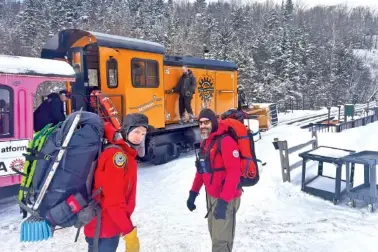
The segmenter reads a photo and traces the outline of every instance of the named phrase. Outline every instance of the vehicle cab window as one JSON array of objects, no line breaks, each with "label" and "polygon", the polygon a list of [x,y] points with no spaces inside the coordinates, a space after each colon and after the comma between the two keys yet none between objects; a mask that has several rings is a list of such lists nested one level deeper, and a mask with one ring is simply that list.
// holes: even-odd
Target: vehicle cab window
[{"label": "vehicle cab window", "polygon": [[131,62],[132,82],[133,87],[140,88],[155,88],[159,87],[159,65],[157,61],[144,59],[133,58]]},{"label": "vehicle cab window", "polygon": [[11,88],[0,84],[0,138],[5,138],[14,136],[13,135],[13,127],[12,122],[13,122],[12,118],[13,106],[12,100],[13,102],[13,92]]},{"label": "vehicle cab window", "polygon": [[107,84],[108,88],[117,88],[118,86],[118,63],[116,59],[112,58],[110,58],[107,62]]}]

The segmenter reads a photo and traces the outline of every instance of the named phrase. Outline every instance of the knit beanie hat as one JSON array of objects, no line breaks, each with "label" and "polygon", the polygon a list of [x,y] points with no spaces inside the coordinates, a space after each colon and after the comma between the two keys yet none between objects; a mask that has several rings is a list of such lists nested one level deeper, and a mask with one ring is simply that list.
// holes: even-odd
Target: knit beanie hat
[{"label": "knit beanie hat", "polygon": [[128,141],[127,137],[130,132],[134,129],[140,126],[142,126],[148,129],[148,117],[143,114],[133,113],[132,114],[128,114],[125,118],[123,122],[122,129],[122,133],[123,137],[128,143],[134,147],[138,147]]},{"label": "knit beanie hat", "polygon": [[218,122],[216,114],[210,109],[204,109],[200,112],[199,116],[199,120],[203,118],[206,118],[210,120],[212,124],[212,129],[211,133],[217,131],[218,127]]}]

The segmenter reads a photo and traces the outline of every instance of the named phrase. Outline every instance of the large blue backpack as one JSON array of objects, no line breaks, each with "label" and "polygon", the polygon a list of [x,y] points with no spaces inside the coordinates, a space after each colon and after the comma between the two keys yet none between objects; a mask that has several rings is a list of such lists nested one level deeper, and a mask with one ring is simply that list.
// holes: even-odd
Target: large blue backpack
[{"label": "large blue backpack", "polygon": [[[97,164],[97,160],[102,150],[104,131],[103,121],[97,114],[84,111],[78,111],[68,116],[65,121],[55,126],[48,125],[34,136],[26,154],[26,160],[22,174],[22,181],[19,193],[19,202],[25,218],[30,212],[29,220],[22,224],[21,231],[21,241],[37,241],[51,237],[50,230],[43,226],[41,222],[54,230],[55,226],[69,227],[78,225],[78,217],[83,211],[73,212],[72,207],[67,204],[66,200],[73,195],[78,199],[84,210],[90,209],[86,213],[93,212],[93,204],[92,183],[94,170]],[[94,215],[87,215],[87,222],[93,219]],[[36,230],[40,227],[40,231],[30,232],[30,228]],[[33,226],[33,222],[39,224]],[[81,223],[80,227],[87,223]]]}]

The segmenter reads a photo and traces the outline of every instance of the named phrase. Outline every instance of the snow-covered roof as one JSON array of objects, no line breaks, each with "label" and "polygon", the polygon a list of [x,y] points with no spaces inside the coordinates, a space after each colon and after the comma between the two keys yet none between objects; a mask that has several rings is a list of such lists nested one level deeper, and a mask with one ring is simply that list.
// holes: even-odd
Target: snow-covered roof
[{"label": "snow-covered roof", "polygon": [[237,65],[234,63],[230,61],[226,61],[210,59],[205,59],[197,57],[187,56],[180,56],[166,55],[164,58],[164,65],[171,66],[179,66],[186,65],[190,68],[202,68],[214,70],[231,70],[229,71],[237,70]]},{"label": "snow-covered roof", "polygon": [[113,48],[121,48],[133,50],[150,52],[154,53],[165,54],[165,47],[158,43],[150,41],[133,38],[120,36],[91,31],[87,31],[95,36],[98,45]]},{"label": "snow-covered roof", "polygon": [[56,60],[45,59],[28,57],[16,56],[4,55],[0,55],[0,74],[10,74],[31,75],[36,76],[59,77],[64,77],[75,78],[75,73],[73,69],[67,62]]},{"label": "snow-covered roof", "polygon": [[41,58],[62,58],[66,55],[68,51],[74,44],[82,38],[88,36],[94,39],[91,43],[96,43],[99,47],[117,48],[147,52],[162,54],[166,53],[165,52],[165,47],[158,43],[149,41],[109,34],[97,32],[88,31],[77,29],[67,29],[59,32],[50,38],[43,47],[41,53]]}]

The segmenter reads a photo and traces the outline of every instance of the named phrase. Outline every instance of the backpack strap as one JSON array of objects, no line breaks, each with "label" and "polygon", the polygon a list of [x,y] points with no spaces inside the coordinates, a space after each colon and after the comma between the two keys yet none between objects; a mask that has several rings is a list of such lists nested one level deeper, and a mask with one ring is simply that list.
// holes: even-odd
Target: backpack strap
[{"label": "backpack strap", "polygon": [[[95,205],[93,209],[94,212],[96,217],[96,221],[95,234],[93,238],[93,250],[94,252],[98,252],[99,241],[101,229],[101,220],[102,210],[99,204],[97,202],[93,205]],[[97,165],[98,160],[102,151],[109,148],[113,147],[117,148],[121,148],[120,146],[113,144],[108,144],[103,148],[99,148],[97,159],[94,163],[92,167],[91,166],[92,170],[89,175],[90,177],[88,182],[87,180],[87,191],[88,195],[90,194],[92,186],[94,174],[94,171]],[[94,198],[102,192],[102,187],[101,187],[94,192],[93,192],[91,196],[90,195],[89,206],[91,201],[96,201]],[[75,238],[75,242],[77,242],[79,234],[80,234],[80,230],[82,226],[81,226],[77,228],[77,232]]]},{"label": "backpack strap", "polygon": [[41,151],[34,150],[30,150],[29,154],[24,153],[21,155],[25,156],[25,159],[29,161],[39,160],[43,159],[47,161],[54,157],[49,154],[45,153]]},{"label": "backpack strap", "polygon": [[[223,167],[219,167],[213,168],[213,163],[215,159],[215,157],[219,154],[221,154],[221,143],[222,139],[227,135],[223,134],[222,135],[216,136],[212,139],[208,147],[206,154],[209,158],[209,165],[212,172],[210,182],[210,184],[212,184],[214,175],[214,172],[218,172],[223,171],[226,169]],[[217,144],[216,149],[214,155],[214,157],[211,161],[210,156],[210,152],[213,147],[216,142]]]},{"label": "backpack strap", "polygon": [[114,147],[118,149],[122,150],[124,149],[120,146],[115,144],[107,144],[104,148],[104,150]]},{"label": "backpack strap", "polygon": [[224,134],[221,135],[216,138],[217,140],[217,147],[215,155],[220,154],[221,154],[221,142],[226,135]]},{"label": "backpack strap", "polygon": [[[253,162],[255,165],[258,173],[258,160],[256,156],[255,148],[254,135],[252,131],[248,130],[247,135],[247,137],[245,137],[250,139],[250,148],[252,149],[250,149],[252,156],[252,158],[244,158],[246,159]],[[260,162],[262,163],[261,160]]]},{"label": "backpack strap", "polygon": [[[99,252],[99,241],[101,229],[101,219],[102,211],[100,207],[99,206],[94,209],[96,216],[96,220],[97,218],[95,232],[93,239],[93,251],[95,252]],[[120,146],[115,144],[109,144],[104,147],[104,150],[114,147],[118,149],[122,150],[124,149]],[[101,189],[102,188],[98,189],[101,190]]]},{"label": "backpack strap", "polygon": [[[98,252],[99,241],[101,229],[101,220],[102,210],[99,204],[99,203],[96,202],[95,204],[91,204],[87,207],[91,208],[91,206],[94,206],[92,210],[95,214],[96,220],[95,234],[93,238],[93,250],[94,252]],[[77,242],[79,234],[81,229],[85,224],[84,225],[80,225],[77,229],[76,235],[75,238],[75,242]],[[101,189],[100,187],[100,189],[96,191],[93,195],[98,194]],[[93,198],[91,201],[94,200]]]},{"label": "backpack strap", "polygon": [[101,217],[102,211],[100,207],[96,207],[95,209],[97,222],[96,223],[95,233],[94,238],[93,247],[94,245],[94,252],[98,252],[99,245],[99,241],[101,228]]},{"label": "backpack strap", "polygon": [[[86,210],[90,209],[89,210],[95,213],[94,217],[95,216],[97,217],[96,230],[97,232],[97,228],[99,228],[100,228],[100,226],[98,227],[98,213],[101,216],[101,208],[99,204],[96,200],[95,197],[101,193],[102,191],[102,187],[101,187],[94,192],[93,192],[89,198],[88,205],[83,209]],[[75,227],[77,227],[77,232],[75,238],[75,242],[77,242],[80,231],[83,225],[83,222],[81,222],[80,225],[75,224]],[[84,222],[84,226],[85,224],[87,222]],[[78,219],[80,220],[80,216]],[[101,217],[100,219],[101,222]]]}]

